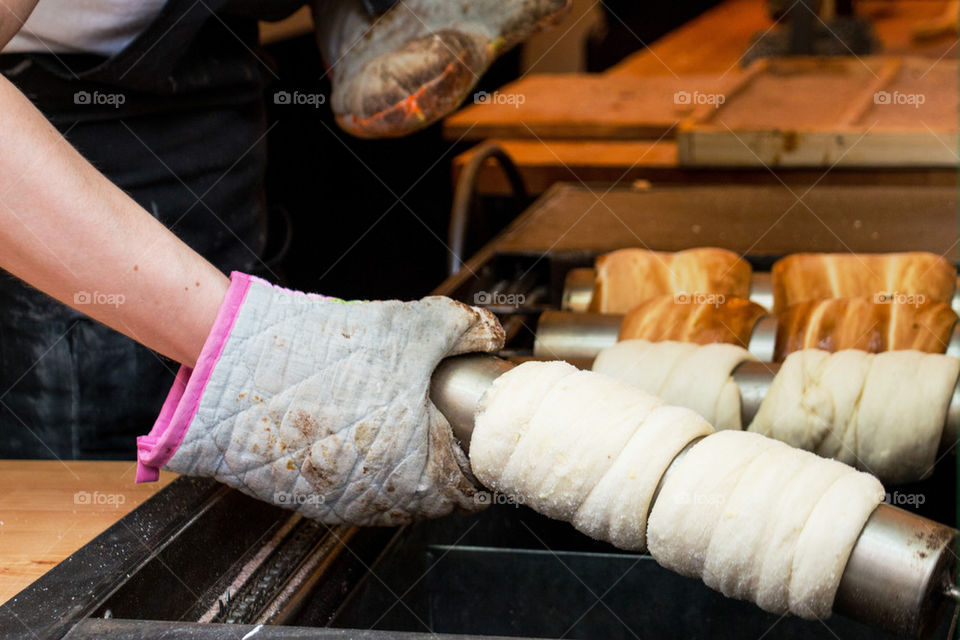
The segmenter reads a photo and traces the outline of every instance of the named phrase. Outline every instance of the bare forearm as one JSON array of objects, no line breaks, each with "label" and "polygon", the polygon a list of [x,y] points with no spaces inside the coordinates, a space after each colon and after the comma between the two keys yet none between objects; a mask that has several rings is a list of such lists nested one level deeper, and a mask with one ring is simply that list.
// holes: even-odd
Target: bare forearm
[{"label": "bare forearm", "polygon": [[191,366],[195,364],[228,287],[228,279],[87,163],[58,133],[15,87],[0,75],[0,266],[46,293],[163,354]]}]

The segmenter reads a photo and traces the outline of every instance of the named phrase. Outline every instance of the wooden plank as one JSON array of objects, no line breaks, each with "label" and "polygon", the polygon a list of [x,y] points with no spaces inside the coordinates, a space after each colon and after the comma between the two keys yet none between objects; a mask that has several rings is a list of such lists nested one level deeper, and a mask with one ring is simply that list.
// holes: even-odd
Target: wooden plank
[{"label": "wooden plank", "polygon": [[303,7],[287,18],[276,22],[263,22],[259,23],[260,35],[260,41],[263,46],[313,33],[314,25],[312,14],[309,7]]},{"label": "wooden plank", "polygon": [[[815,182],[822,185],[854,185],[955,186],[958,181],[957,168],[898,168],[872,169],[843,168],[826,173],[820,168],[791,168],[772,171],[764,167],[744,169],[702,169],[680,167],[677,163],[677,142],[668,140],[658,142],[642,141],[581,141],[494,139],[511,157],[518,167],[529,193],[541,194],[558,181],[629,185],[637,181],[647,181],[657,184],[759,184],[778,185],[782,182],[802,188]],[[480,195],[509,195],[510,187],[498,166],[491,160],[478,172],[476,188]],[[473,153],[473,148],[456,156],[453,162],[454,184]]]},{"label": "wooden plank", "polygon": [[[774,26],[764,10],[764,0],[725,0],[716,7],[626,58],[605,73],[612,75],[674,75],[713,73],[723,74],[738,67],[754,36]],[[911,34],[922,22],[940,17],[948,7],[949,0],[856,0],[857,13],[870,19],[881,45],[881,53],[893,55],[917,55],[937,59],[946,54],[957,40],[948,36],[917,42]]]},{"label": "wooden plank", "polygon": [[726,0],[717,6],[657,40],[648,48],[642,49],[609,69],[605,74],[614,76],[631,75],[643,76],[701,74],[708,73],[723,74],[736,69],[740,58],[747,48],[753,35],[770,27],[773,23],[766,15],[762,0]]},{"label": "wooden plank", "polygon": [[490,246],[490,251],[539,255],[545,252],[580,251],[598,252],[640,246],[662,251],[676,251],[699,246],[718,246],[744,255],[776,257],[803,251],[822,252],[853,252],[930,251],[954,261],[960,257],[958,250],[957,191],[952,187],[818,186],[808,192],[788,190],[782,186],[694,186],[641,189],[587,189],[577,185],[556,185]]},{"label": "wooden plank", "polygon": [[613,78],[602,75],[578,74],[530,75],[506,86],[483,103],[470,105],[444,120],[444,134],[448,139],[479,140],[494,137],[529,138],[656,139],[668,133],[676,124],[692,115],[697,107],[712,96],[721,95],[738,83],[739,72],[726,77],[710,76],[662,77],[648,78],[626,77]]},{"label": "wooden plank", "polygon": [[52,461],[30,461],[2,460],[0,464],[0,604],[6,601],[142,503],[176,478],[176,474],[161,472],[159,483],[134,483],[136,463],[130,462]]},{"label": "wooden plank", "polygon": [[699,122],[687,122],[678,129],[678,163],[685,167],[906,167],[910,166],[952,168],[959,162],[957,140],[957,60],[934,62],[921,58],[899,59],[875,57],[860,59],[801,59],[779,60],[769,65],[765,73],[755,75],[749,85]]}]

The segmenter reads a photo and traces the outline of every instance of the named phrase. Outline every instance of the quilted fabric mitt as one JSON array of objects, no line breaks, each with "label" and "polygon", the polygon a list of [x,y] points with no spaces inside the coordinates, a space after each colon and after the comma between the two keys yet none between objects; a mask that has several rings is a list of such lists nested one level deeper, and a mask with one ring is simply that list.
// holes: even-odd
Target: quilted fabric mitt
[{"label": "quilted fabric mitt", "polygon": [[355,136],[369,138],[402,136],[423,128],[452,112],[470,93],[493,61],[512,47],[542,28],[560,22],[566,15],[572,0],[408,0],[372,3],[393,6],[382,15],[372,15],[360,0],[312,0],[319,45],[329,70],[333,86],[331,105],[340,126]]},{"label": "quilted fabric mitt", "polygon": [[151,434],[138,438],[138,482],[156,479],[159,466],[186,475],[211,477],[249,494],[330,524],[397,525],[416,519],[442,516],[454,510],[473,511],[482,508],[466,457],[456,443],[448,422],[429,399],[430,377],[444,357],[475,351],[493,352],[503,345],[503,330],[493,315],[440,296],[406,303],[396,301],[352,303],[280,289],[251,276],[233,273],[229,291],[195,369],[182,368]]}]

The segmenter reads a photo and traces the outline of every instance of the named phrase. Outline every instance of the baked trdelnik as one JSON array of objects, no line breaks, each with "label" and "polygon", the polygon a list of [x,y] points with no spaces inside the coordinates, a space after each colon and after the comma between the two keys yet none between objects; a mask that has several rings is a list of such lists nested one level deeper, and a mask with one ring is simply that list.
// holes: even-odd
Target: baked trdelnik
[{"label": "baked trdelnik", "polygon": [[922,301],[950,303],[956,286],[957,272],[950,262],[938,255],[926,252],[907,252],[879,254],[822,254],[806,253],[790,255],[776,262],[771,270],[775,312],[780,312],[799,303],[830,298],[847,298],[892,299],[901,296],[911,296]]},{"label": "baked trdelnik", "polygon": [[886,351],[911,349],[931,353],[945,353],[958,316],[947,303],[933,301],[915,302],[880,302],[866,298],[838,298],[798,303],[779,313],[774,360],[780,362],[790,353],[804,349],[819,349],[827,351],[837,351],[845,349],[857,349],[873,353]]},{"label": "baked trdelnik", "polygon": [[593,312],[620,314],[626,313],[644,301],[659,296],[718,294],[726,298],[749,298],[752,271],[750,265],[733,252],[717,248],[698,248],[675,252],[657,252],[635,248],[614,251],[600,256],[595,263],[597,274],[589,310]]},{"label": "baked trdelnik", "polygon": [[699,297],[690,299],[673,295],[653,297],[638,304],[625,315],[621,325],[618,340],[678,341],[699,344],[725,343],[744,347],[748,346],[756,323],[765,313],[764,308],[750,300],[739,298],[717,298],[705,302]]}]

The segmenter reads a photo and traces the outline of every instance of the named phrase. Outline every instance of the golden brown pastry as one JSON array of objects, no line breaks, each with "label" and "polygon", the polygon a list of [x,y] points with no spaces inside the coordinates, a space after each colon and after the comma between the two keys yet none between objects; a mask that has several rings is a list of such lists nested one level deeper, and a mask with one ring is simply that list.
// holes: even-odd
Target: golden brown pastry
[{"label": "golden brown pastry", "polygon": [[955,267],[942,257],[926,252],[879,254],[794,254],[777,261],[772,267],[772,282],[774,297],[774,312],[778,313],[791,306],[803,302],[833,298],[878,298],[911,295],[922,301],[950,303],[956,286],[957,273]]},{"label": "golden brown pastry", "polygon": [[729,298],[749,298],[752,271],[750,265],[733,252],[717,248],[698,248],[672,253],[632,248],[614,251],[600,256],[595,263],[597,275],[589,311],[605,313],[626,313],[645,300],[659,295],[684,293],[689,294],[721,294]]},{"label": "golden brown pastry", "polygon": [[911,304],[899,302],[879,303],[867,298],[839,298],[827,300],[810,301],[794,305],[779,314],[774,359],[779,362],[794,351],[812,348],[832,352],[844,349],[857,349],[873,353],[886,351],[911,349],[931,353],[942,353],[946,351],[957,316],[949,306],[942,302],[928,302]]},{"label": "golden brown pastry", "polygon": [[717,297],[702,296],[708,300],[698,300],[696,296],[689,298],[679,294],[653,297],[635,306],[623,319],[618,340],[640,339],[655,342],[668,340],[701,344],[726,343],[747,347],[755,324],[766,311],[759,305],[743,298],[724,298],[721,303]]}]

